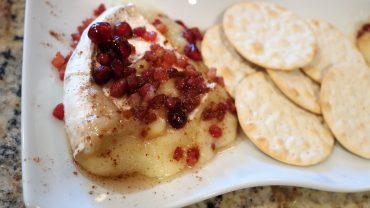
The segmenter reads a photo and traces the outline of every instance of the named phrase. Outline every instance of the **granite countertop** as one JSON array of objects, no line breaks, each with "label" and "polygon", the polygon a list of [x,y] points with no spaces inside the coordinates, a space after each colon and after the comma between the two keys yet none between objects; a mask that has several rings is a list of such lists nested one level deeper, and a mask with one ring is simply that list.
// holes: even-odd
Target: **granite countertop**
[{"label": "granite countertop", "polygon": [[[1,0],[0,3],[0,207],[25,207],[22,200],[21,171],[21,161],[20,156],[21,144],[20,121],[21,73],[24,15],[24,0]],[[354,193],[333,193],[301,188],[272,186],[245,189],[232,192],[201,202],[189,207],[314,207],[318,206],[327,207],[370,207],[370,192]]]}]

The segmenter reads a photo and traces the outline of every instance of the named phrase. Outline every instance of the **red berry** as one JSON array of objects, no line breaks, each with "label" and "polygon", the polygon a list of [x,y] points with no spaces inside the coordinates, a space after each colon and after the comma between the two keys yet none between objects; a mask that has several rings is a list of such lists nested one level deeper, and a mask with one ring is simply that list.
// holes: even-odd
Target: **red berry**
[{"label": "red berry", "polygon": [[173,154],[173,160],[174,158],[177,162],[178,161],[183,158],[183,154],[184,152],[182,148],[180,147],[176,147],[176,148]]},{"label": "red berry", "polygon": [[117,59],[114,59],[111,64],[111,66],[113,73],[116,78],[123,78],[124,76],[124,66],[121,60]]},{"label": "red berry", "polygon": [[138,91],[141,96],[146,99],[151,99],[153,98],[155,94],[155,90],[156,90],[154,86],[152,84],[148,83],[145,84],[145,85],[141,87]]},{"label": "red berry", "polygon": [[94,69],[92,72],[92,76],[96,84],[101,85],[102,85],[108,82],[109,81],[111,77],[112,71],[110,67],[104,66],[103,65],[99,67]]},{"label": "red berry", "polygon": [[221,128],[218,126],[214,124],[215,125],[211,125],[209,128],[209,133],[212,137],[217,138],[221,137],[223,133]]},{"label": "red berry", "polygon": [[133,32],[131,26],[126,22],[118,22],[120,23],[116,23],[114,29],[114,35],[120,36],[125,38],[127,39],[132,38],[133,34]]},{"label": "red berry", "polygon": [[198,61],[202,60],[202,57],[200,52],[196,46],[195,44],[191,43],[187,44],[184,50],[185,55],[192,59],[196,61]]},{"label": "red berry", "polygon": [[63,103],[58,103],[60,104],[56,105],[52,113],[54,117],[60,120],[64,120],[64,107]]},{"label": "red berry", "polygon": [[202,40],[202,38],[203,38],[201,33],[199,29],[200,28],[194,27],[189,29],[192,33],[195,38],[195,40]]},{"label": "red berry", "polygon": [[192,31],[188,29],[186,30],[182,33],[182,36],[186,39],[188,43],[194,43],[196,39],[196,38],[192,32]]},{"label": "red berry", "polygon": [[93,42],[99,44],[97,43],[107,42],[111,40],[112,38],[112,29],[110,24],[106,22],[98,22],[96,23],[95,23],[90,27],[88,32],[88,36],[91,40]]},{"label": "red berry", "polygon": [[177,59],[177,63],[176,63],[179,67],[184,68],[187,66],[188,62],[188,58],[185,56],[181,56]]},{"label": "red berry", "polygon": [[197,147],[192,147],[187,150],[187,156],[186,161],[188,166],[193,166],[198,162],[200,155],[199,148]]},{"label": "red berry", "polygon": [[166,81],[168,78],[168,76],[167,71],[166,71],[162,69],[157,69],[154,71],[153,78],[153,79],[157,81],[162,82]]},{"label": "red berry", "polygon": [[110,64],[111,62],[111,58],[109,54],[107,53],[99,53],[97,56],[97,61],[102,65],[106,65],[106,66]]},{"label": "red berry", "polygon": [[94,10],[94,15],[97,16],[98,16],[106,10],[105,5],[104,4],[100,4],[97,9]]},{"label": "red berry", "polygon": [[164,106],[164,105],[166,101],[166,95],[162,94],[158,94],[160,95],[157,95],[151,99],[149,103],[149,107],[152,109],[159,109]]},{"label": "red berry", "polygon": [[176,55],[175,55],[174,51],[167,49],[166,50],[166,51],[163,57],[163,61],[167,63],[171,66],[176,63],[177,59]]},{"label": "red berry", "polygon": [[127,83],[125,79],[119,79],[121,80],[117,80],[113,82],[110,88],[110,95],[113,97],[119,98],[123,96],[125,94],[127,87]]},{"label": "red berry", "polygon": [[120,54],[123,59],[125,59],[129,57],[131,53],[132,47],[131,49],[131,44],[125,39],[118,36],[114,36],[112,43],[112,47]]},{"label": "red berry", "polygon": [[169,97],[166,99],[166,103],[165,103],[167,108],[169,109],[173,109],[177,107],[178,107],[179,103],[180,105],[181,100],[179,98],[175,97]]},{"label": "red berry", "polygon": [[143,37],[143,36],[146,32],[146,28],[144,27],[137,27],[133,29],[134,36],[139,37]]},{"label": "red berry", "polygon": [[146,32],[142,37],[143,39],[150,42],[154,42],[155,41],[157,37],[157,33],[153,31],[149,31],[151,32]]},{"label": "red berry", "polygon": [[168,121],[173,128],[178,129],[182,128],[186,125],[187,121],[187,116],[181,109],[177,108],[176,108],[169,111],[167,117],[168,115]]}]

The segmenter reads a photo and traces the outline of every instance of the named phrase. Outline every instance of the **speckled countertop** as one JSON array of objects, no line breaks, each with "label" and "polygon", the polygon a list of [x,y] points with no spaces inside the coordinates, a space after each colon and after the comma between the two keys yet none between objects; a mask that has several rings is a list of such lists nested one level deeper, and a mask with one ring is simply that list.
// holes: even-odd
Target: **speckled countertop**
[{"label": "speckled countertop", "polygon": [[[21,73],[23,34],[24,12],[24,0],[0,0],[0,208],[10,207],[15,208],[24,206],[22,199],[20,150],[21,146],[20,121]],[[218,196],[191,206],[189,207],[288,207],[364,207],[370,207],[370,192],[358,193],[353,194],[333,193],[300,188],[286,187],[278,187],[265,187],[251,188],[237,191]]]}]

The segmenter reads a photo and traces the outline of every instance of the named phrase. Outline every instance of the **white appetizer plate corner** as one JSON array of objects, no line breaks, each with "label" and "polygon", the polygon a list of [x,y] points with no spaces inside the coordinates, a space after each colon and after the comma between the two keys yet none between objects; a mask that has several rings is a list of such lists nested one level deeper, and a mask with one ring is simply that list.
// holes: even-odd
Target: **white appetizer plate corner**
[{"label": "white appetizer plate corner", "polygon": [[[49,35],[49,31],[53,30],[59,33],[70,34],[75,31],[77,25],[84,19],[91,16],[92,10],[102,1],[94,0],[28,0],[26,6],[22,92],[22,139],[23,183],[24,200],[27,207],[53,208],[126,207],[177,207],[186,205],[227,192],[248,187],[268,185],[284,185],[306,187],[330,191],[351,192],[370,190],[370,161],[354,156],[337,145],[329,159],[323,163],[312,167],[294,167],[277,162],[258,151],[247,139],[243,138],[233,147],[223,152],[205,166],[196,172],[185,173],[169,182],[128,194],[112,193],[107,197],[105,188],[98,188],[93,194],[89,194],[93,183],[80,174],[74,175],[75,167],[72,163],[62,123],[53,118],[51,114],[53,107],[62,100],[62,84],[51,66],[50,61],[56,51],[68,52],[68,34],[59,41]],[[326,20],[335,25],[346,34],[353,37],[355,28],[363,21],[370,17],[370,0],[274,0],[306,18],[317,18]],[[219,21],[224,10],[235,1],[231,0],[220,1],[208,0],[140,0],[140,4],[148,4],[163,11],[171,17],[181,19],[190,25],[199,26],[204,29]],[[117,0],[103,1],[107,6],[123,3]]]}]

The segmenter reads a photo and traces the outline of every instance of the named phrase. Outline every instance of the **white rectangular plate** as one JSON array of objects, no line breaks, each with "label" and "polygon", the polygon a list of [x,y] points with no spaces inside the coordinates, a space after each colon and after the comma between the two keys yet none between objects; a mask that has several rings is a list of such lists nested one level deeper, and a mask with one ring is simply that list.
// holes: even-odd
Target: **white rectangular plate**
[{"label": "white rectangular plate", "polygon": [[[49,63],[57,50],[67,54],[70,35],[62,36],[63,41],[58,41],[49,34],[50,30],[69,35],[76,30],[76,26],[84,19],[91,16],[92,11],[100,2],[96,0],[83,1],[61,0],[37,0],[27,2],[26,9],[22,93],[22,133],[23,183],[24,201],[28,207],[55,208],[96,207],[176,207],[190,204],[220,194],[234,190],[248,187],[266,185],[282,185],[299,186],[332,191],[347,192],[370,190],[370,161],[354,156],[337,145],[329,159],[323,163],[312,167],[296,167],[283,164],[272,159],[260,152],[242,134],[239,142],[233,147],[223,152],[199,171],[195,171],[184,174],[168,182],[140,191],[128,194],[114,193],[106,194],[107,190],[101,187],[94,189],[94,194],[88,194],[94,184],[80,174],[76,175],[72,173],[77,170],[72,162],[62,123],[53,118],[51,114],[54,106],[62,100],[63,89],[56,72]],[[274,0],[306,18],[317,18],[326,20],[335,25],[346,34],[353,37],[355,28],[363,21],[369,18],[370,4],[368,0],[325,0]],[[204,29],[221,20],[223,10],[236,1],[188,0],[162,0],[158,1],[140,0],[141,3],[151,4],[155,7],[162,10],[171,17],[181,19],[190,25],[199,26]],[[117,0],[105,1],[107,6],[118,4]]]}]

